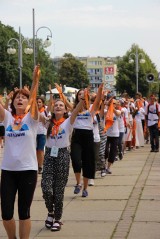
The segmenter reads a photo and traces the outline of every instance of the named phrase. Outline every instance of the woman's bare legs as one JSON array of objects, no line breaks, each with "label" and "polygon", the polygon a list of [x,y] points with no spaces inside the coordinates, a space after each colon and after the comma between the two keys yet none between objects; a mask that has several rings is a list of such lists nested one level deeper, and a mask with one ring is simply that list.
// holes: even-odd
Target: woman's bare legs
[{"label": "woman's bare legs", "polygon": [[[30,219],[25,219],[27,220],[19,220],[19,235],[20,239],[29,239],[30,232],[31,228],[31,223]],[[15,220],[13,219],[9,220],[3,220],[3,224],[8,236],[8,239],[15,239],[16,237],[16,227]]]},{"label": "woman's bare legs", "polygon": [[16,237],[16,226],[14,218],[10,219],[12,220],[3,220],[3,224],[8,236],[8,239],[15,239]]},{"label": "woman's bare legs", "polygon": [[88,178],[84,177],[83,178],[83,186],[84,190],[87,190],[88,184]]},{"label": "woman's bare legs", "polygon": [[29,239],[31,228],[31,220],[29,219],[25,219],[27,220],[19,220],[19,235],[20,239]]},{"label": "woman's bare legs", "polygon": [[81,173],[75,173],[75,174],[77,185],[80,185],[81,183]]}]

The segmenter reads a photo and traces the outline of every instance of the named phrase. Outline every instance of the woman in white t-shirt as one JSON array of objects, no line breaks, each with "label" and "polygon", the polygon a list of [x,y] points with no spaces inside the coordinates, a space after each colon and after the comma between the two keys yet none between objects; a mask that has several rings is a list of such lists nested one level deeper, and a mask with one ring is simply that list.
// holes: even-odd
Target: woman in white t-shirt
[{"label": "woman in white t-shirt", "polygon": [[106,158],[108,162],[106,166],[106,172],[107,174],[111,174],[112,173],[110,169],[112,164],[114,163],[116,155],[117,155],[117,150],[119,135],[119,127],[118,118],[121,114],[121,111],[115,108],[117,101],[114,99],[110,99],[109,100],[109,105],[111,101],[112,100],[113,102],[114,107],[113,112],[113,122],[112,126],[108,128],[107,133],[107,138],[105,154]]},{"label": "woman in white t-shirt", "polygon": [[[87,186],[88,188],[88,179],[94,179],[95,175],[95,167],[94,146],[93,125],[93,118],[96,110],[97,111],[98,110],[102,92],[103,84],[100,86],[95,100],[93,106],[87,107],[87,105],[83,105],[83,107],[80,112],[77,116],[74,125],[74,129],[72,134],[71,145],[71,157],[73,169],[75,174],[76,182],[75,188],[74,190],[74,194],[79,194],[82,188],[81,181],[81,170],[83,174],[83,184],[82,197],[87,197],[88,195]],[[82,97],[84,97],[84,90],[82,89],[77,92],[77,93],[75,101],[75,106],[76,106],[81,98]],[[88,102],[89,100],[89,96],[87,100]]]},{"label": "woman in white t-shirt", "polygon": [[[14,205],[17,192],[18,194],[18,204],[19,226],[19,238],[29,238],[31,228],[30,213],[30,208],[32,201],[36,185],[37,179],[37,168],[38,170],[36,155],[36,138],[38,123],[38,112],[36,104],[31,104],[30,112],[25,113],[26,108],[29,102],[29,95],[27,91],[23,89],[20,89],[15,92],[12,99],[11,108],[11,112],[7,111],[0,104],[0,121],[3,121],[5,128],[5,142],[4,153],[1,168],[1,207],[3,223],[8,236],[8,238],[16,238],[16,224],[14,218]],[[33,87],[37,83],[33,81]],[[31,112],[35,111],[31,116]],[[37,77],[35,80],[37,81]]]},{"label": "woman in white t-shirt", "polygon": [[45,222],[45,226],[52,231],[59,231],[62,225],[61,220],[63,209],[63,202],[65,187],[67,183],[69,174],[70,154],[69,150],[70,142],[70,137],[72,132],[73,126],[74,121],[83,104],[83,100],[82,99],[72,113],[70,117],[68,117],[67,112],[67,108],[62,100],[59,99],[55,101],[52,116],[49,122],[46,123],[47,133],[44,161],[43,167],[42,180],[41,184],[43,196],[48,213],[47,218]]},{"label": "woman in white t-shirt", "polygon": [[119,132],[118,147],[118,155],[120,160],[122,160],[123,156],[124,142],[124,138],[125,128],[127,124],[128,115],[128,111],[127,110],[124,106],[124,102],[122,100],[118,101],[117,99],[116,109],[119,109],[121,111],[121,115],[118,118],[119,128]]}]

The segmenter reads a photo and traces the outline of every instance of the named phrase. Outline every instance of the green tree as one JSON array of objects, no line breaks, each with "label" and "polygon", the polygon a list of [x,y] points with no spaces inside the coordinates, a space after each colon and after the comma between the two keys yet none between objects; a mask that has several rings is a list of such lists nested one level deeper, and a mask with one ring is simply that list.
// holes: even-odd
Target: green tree
[{"label": "green tree", "polygon": [[[7,44],[10,38],[15,38],[19,40],[19,33],[15,32],[13,28],[9,26],[6,26],[0,22],[0,94],[2,94],[5,87],[9,91],[15,87],[19,87],[20,83],[19,80],[18,59],[18,54],[12,55],[7,54],[7,48],[8,48]],[[45,50],[43,47],[42,40],[38,39],[37,40],[36,44],[40,47],[38,47],[38,63],[40,63],[41,71],[41,76],[39,88],[39,94],[45,94],[45,93],[48,89],[48,84],[53,84],[55,81],[55,72],[53,62],[49,55]],[[22,78],[22,82],[23,86],[26,84],[30,86],[31,86],[32,81],[33,67],[33,55],[27,55],[23,53],[22,57],[23,59]],[[14,41],[9,42],[15,45],[12,46],[17,49],[18,45],[15,40]],[[23,43],[23,49],[27,46],[27,42],[25,40]],[[24,39],[23,35],[21,39]],[[29,40],[32,42],[32,39]]]},{"label": "green tree", "polygon": [[[138,88],[141,93],[145,96],[149,94],[151,90],[157,92],[158,88],[158,84],[154,84],[156,82],[158,83],[158,78],[157,80],[158,73],[155,66],[152,62],[148,55],[141,49],[137,45],[133,44],[131,48],[131,50],[127,51],[125,55],[122,58],[120,57],[117,58],[117,65],[118,73],[116,77],[116,89],[120,94],[126,91],[130,96],[135,96],[136,90],[136,69],[135,56],[136,48],[138,53],[139,58],[138,67],[139,65],[138,78]],[[149,73],[151,73],[154,75],[155,79],[154,83],[148,83],[146,79]],[[145,63],[139,63],[143,56],[144,60],[145,58]],[[129,59],[133,59],[134,61],[133,63],[129,63]]]},{"label": "green tree", "polygon": [[0,93],[2,93],[4,88],[7,87],[7,88],[10,87],[11,88],[15,83],[16,82],[17,68],[11,66],[17,65],[17,63],[16,58],[10,58],[8,54],[7,53],[7,43],[10,38],[17,38],[18,36],[12,27],[6,26],[0,23],[0,91],[1,91]]},{"label": "green tree", "polygon": [[71,54],[70,53],[66,53],[60,61],[58,72],[57,71],[58,77],[58,82],[62,84],[63,85],[71,86],[77,88],[83,88],[88,86],[89,85],[89,81],[88,76],[86,69],[82,63],[78,60]]}]

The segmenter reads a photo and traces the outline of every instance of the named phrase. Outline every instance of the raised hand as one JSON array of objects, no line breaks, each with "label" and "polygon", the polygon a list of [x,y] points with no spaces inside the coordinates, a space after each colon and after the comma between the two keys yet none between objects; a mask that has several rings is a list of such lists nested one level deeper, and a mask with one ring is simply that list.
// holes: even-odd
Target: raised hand
[{"label": "raised hand", "polygon": [[50,92],[51,94],[52,92],[52,88],[50,83],[48,86],[48,88]]},{"label": "raised hand", "polygon": [[57,84],[56,82],[55,85],[55,86],[59,93],[60,94],[64,93],[63,92],[62,89],[62,86]]},{"label": "raised hand", "polygon": [[25,91],[26,90],[29,94],[30,93],[29,86],[26,85],[23,87]]}]

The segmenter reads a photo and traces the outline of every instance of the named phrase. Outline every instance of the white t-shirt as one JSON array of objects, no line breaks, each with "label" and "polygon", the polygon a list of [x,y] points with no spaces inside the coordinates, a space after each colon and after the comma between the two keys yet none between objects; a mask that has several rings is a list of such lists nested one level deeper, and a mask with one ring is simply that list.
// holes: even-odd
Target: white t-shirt
[{"label": "white t-shirt", "polygon": [[93,117],[90,112],[89,110],[85,110],[85,111],[79,113],[77,116],[73,125],[73,128],[78,129],[94,130],[93,129]]},{"label": "white t-shirt", "polygon": [[[119,137],[119,130],[118,117],[114,114],[113,116],[114,122],[112,126],[107,130],[107,136],[112,137]],[[118,110],[117,110],[117,111],[121,112]]]},{"label": "white t-shirt", "polygon": [[145,112],[143,108],[141,106],[140,108],[135,116],[136,123],[137,122],[141,122],[142,121],[143,117],[145,114]]},{"label": "white t-shirt", "polygon": [[15,119],[14,118],[9,111],[5,110],[5,118],[3,122],[4,122],[5,130],[5,143],[4,154],[1,166],[1,169],[5,170],[14,171],[36,170],[38,169],[36,153],[36,139],[38,123],[38,120],[36,120],[32,119],[30,113],[27,113],[25,117],[22,120],[20,125],[18,126],[14,124]]},{"label": "white t-shirt", "polygon": [[128,116],[128,112],[126,108],[124,106],[121,110],[121,114],[118,118],[119,132],[125,132],[125,121],[123,120],[127,120]]},{"label": "white t-shirt", "polygon": [[[160,105],[157,103],[155,103],[152,105],[148,105],[148,106],[145,111],[145,115],[148,115],[148,126],[151,126],[159,122],[158,121],[159,118],[156,112],[157,111],[156,106],[156,104],[157,104],[158,108],[158,112],[160,112]],[[149,107],[149,111],[148,109]]]},{"label": "white t-shirt", "polygon": [[[142,106],[145,112],[146,112],[146,111],[148,107],[148,103],[149,102],[145,101],[143,102],[143,106]],[[145,120],[145,114],[143,114],[142,119],[143,120]]]},{"label": "white t-shirt", "polygon": [[0,126],[4,126],[3,122],[0,122]]},{"label": "white t-shirt", "polygon": [[[37,133],[38,135],[41,134],[46,135],[47,131],[47,130],[43,123],[41,122],[39,122],[38,125]],[[46,116],[44,112],[43,112],[39,114],[42,114],[40,115]]]},{"label": "white t-shirt", "polygon": [[50,134],[48,138],[47,136],[46,142],[46,146],[50,148],[52,148],[54,146],[58,148],[64,148],[70,146],[70,136],[72,132],[73,128],[73,125],[70,124],[70,117],[68,118],[60,125],[59,129],[58,134],[54,136],[52,136],[51,132]]},{"label": "white t-shirt", "polygon": [[94,142],[100,142],[100,136],[99,132],[98,121],[96,116],[94,116],[93,129]]}]

